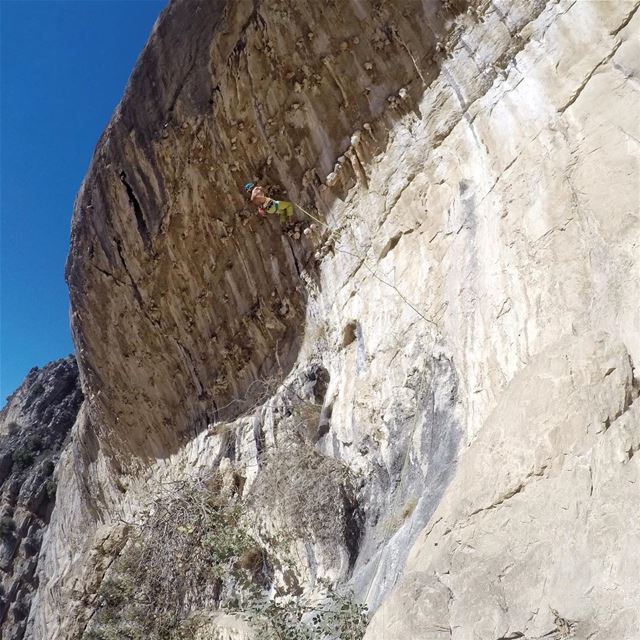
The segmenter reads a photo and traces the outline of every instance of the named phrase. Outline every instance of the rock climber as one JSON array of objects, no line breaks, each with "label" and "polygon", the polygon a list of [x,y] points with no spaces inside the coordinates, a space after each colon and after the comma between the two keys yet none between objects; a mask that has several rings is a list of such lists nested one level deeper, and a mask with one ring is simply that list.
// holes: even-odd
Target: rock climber
[{"label": "rock climber", "polygon": [[292,219],[294,211],[293,204],[290,202],[282,200],[275,200],[267,196],[263,187],[250,182],[244,185],[245,192],[251,193],[250,199],[252,203],[258,206],[258,214],[263,217],[267,214],[278,214],[282,224]]}]

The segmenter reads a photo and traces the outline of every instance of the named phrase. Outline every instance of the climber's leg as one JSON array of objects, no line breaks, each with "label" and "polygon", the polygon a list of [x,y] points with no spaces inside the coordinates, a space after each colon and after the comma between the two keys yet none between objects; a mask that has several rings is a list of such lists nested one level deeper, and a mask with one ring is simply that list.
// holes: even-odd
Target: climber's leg
[{"label": "climber's leg", "polygon": [[282,210],[286,215],[288,219],[292,219],[294,212],[294,208],[292,203],[288,201],[280,201],[280,207]]},{"label": "climber's leg", "polygon": [[272,199],[268,199],[264,206],[265,211],[270,214],[278,214],[281,222],[284,223],[292,219],[294,211],[292,203],[287,201],[277,201]]},{"label": "climber's leg", "polygon": [[292,203],[287,201],[278,201],[278,211],[280,218],[281,223],[285,223],[291,220],[294,212]]}]

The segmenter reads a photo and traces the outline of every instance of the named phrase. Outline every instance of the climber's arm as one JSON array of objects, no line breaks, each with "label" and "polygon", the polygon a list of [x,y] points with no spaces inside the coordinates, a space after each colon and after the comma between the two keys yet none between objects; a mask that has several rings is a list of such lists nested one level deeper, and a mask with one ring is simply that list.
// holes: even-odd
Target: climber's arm
[{"label": "climber's arm", "polygon": [[262,206],[266,202],[267,198],[263,188],[260,186],[258,186],[253,189],[251,196],[251,202],[258,206]]}]

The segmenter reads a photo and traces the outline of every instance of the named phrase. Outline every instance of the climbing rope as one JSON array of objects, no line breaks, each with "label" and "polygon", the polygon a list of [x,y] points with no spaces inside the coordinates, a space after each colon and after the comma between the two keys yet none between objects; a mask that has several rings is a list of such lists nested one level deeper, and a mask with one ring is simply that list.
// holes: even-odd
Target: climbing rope
[{"label": "climbing rope", "polygon": [[[424,315],[396,286],[379,276],[376,271],[366,262],[366,258],[358,254],[334,245],[337,251],[356,258],[360,260],[362,264],[371,274],[375,278],[380,282],[393,289],[408,306],[425,321],[434,326],[438,324]],[[291,203],[310,218],[326,228],[330,229],[329,225],[319,219],[310,213],[296,202]],[[351,233],[354,245],[358,244],[352,230],[348,228],[349,233]]]},{"label": "climbing rope", "polygon": [[330,227],[324,222],[319,219],[310,213],[296,202],[292,202],[293,205],[299,209],[310,218],[315,221],[322,225],[326,228]]}]

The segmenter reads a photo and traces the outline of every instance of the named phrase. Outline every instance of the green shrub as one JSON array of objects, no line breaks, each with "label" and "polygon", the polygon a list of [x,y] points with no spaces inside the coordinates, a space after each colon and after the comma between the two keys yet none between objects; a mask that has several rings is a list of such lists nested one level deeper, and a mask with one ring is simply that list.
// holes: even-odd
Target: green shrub
[{"label": "green shrub", "polygon": [[20,430],[20,426],[17,422],[13,421],[10,421],[7,425],[7,431],[9,435],[12,435],[16,433]]},{"label": "green shrub", "polygon": [[225,499],[220,494],[221,483],[215,478],[210,482],[182,486],[164,500],[156,501],[144,526],[134,529],[120,555],[112,564],[109,573],[97,591],[95,613],[81,640],[192,640],[198,627],[207,623],[207,615],[201,621],[192,613],[205,611],[211,605],[245,619],[254,629],[259,640],[362,640],[367,621],[366,610],[350,596],[328,591],[325,599],[314,603],[299,597],[269,599],[268,595],[272,575],[271,562],[264,548],[248,530],[243,505],[238,499]]},{"label": "green shrub", "polygon": [[112,608],[118,608],[133,594],[133,586],[122,577],[115,578],[108,578],[102,581],[97,594],[100,606],[104,606]]},{"label": "green shrub", "polygon": [[224,578],[236,581],[241,573],[249,573],[240,565],[247,552],[259,546],[242,525],[240,508],[217,495],[217,487],[209,488],[201,484],[184,487],[154,505],[154,513],[141,529],[134,531],[121,555],[113,565],[109,577],[103,581],[96,598],[97,609],[92,623],[82,639],[95,638],[117,638],[175,640],[193,637],[189,615],[191,610],[203,605],[207,586],[209,600]]},{"label": "green shrub", "polygon": [[332,640],[336,638],[343,640],[361,640],[365,632],[368,619],[366,606],[356,602],[351,594],[340,594],[334,591],[328,591],[324,600],[312,604],[303,597],[276,599],[261,598],[253,601],[239,613],[245,618],[257,633],[260,640],[279,640],[283,638],[290,640]]},{"label": "green shrub", "polygon": [[34,457],[30,450],[20,447],[13,451],[12,456],[13,463],[20,469],[28,468],[34,461]]}]

